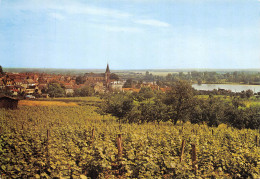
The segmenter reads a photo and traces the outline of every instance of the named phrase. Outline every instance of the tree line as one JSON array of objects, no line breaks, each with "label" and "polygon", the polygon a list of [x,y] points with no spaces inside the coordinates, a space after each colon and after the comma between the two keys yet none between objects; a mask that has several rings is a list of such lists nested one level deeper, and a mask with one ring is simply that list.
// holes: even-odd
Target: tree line
[{"label": "tree line", "polygon": [[146,87],[141,88],[140,92],[124,93],[123,92],[106,94],[103,98],[103,102],[99,107],[98,112],[101,114],[110,114],[116,117],[120,122],[137,123],[158,122],[156,123],[165,122],[172,122],[175,126],[179,120],[184,122],[189,121],[192,123],[205,123],[210,126],[218,126],[221,122],[240,129],[245,128],[258,129],[260,126],[260,107],[246,107],[239,96],[231,97],[227,100],[216,97],[212,95],[205,99],[199,97],[188,81],[175,81],[169,90],[164,93],[159,91],[154,91],[151,89]]},{"label": "tree line", "polygon": [[202,72],[194,71],[186,72],[168,73],[166,76],[154,75],[148,71],[143,75],[137,75],[137,78],[134,80],[141,81],[156,81],[158,85],[161,83],[178,81],[181,80],[186,80],[195,82],[199,84],[205,83],[208,84],[214,83],[212,84],[219,83],[237,83],[250,84],[259,85],[260,83],[260,72],[245,72],[243,71],[225,72],[206,71]]}]

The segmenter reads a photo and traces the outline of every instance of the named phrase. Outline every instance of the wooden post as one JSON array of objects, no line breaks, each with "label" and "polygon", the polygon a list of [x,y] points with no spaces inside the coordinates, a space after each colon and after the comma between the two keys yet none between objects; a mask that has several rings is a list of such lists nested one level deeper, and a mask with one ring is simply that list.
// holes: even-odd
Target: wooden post
[{"label": "wooden post", "polygon": [[184,151],[185,145],[185,139],[183,139],[182,142],[181,151],[180,158],[180,162],[182,162],[183,158]]},{"label": "wooden post", "polygon": [[212,135],[214,135],[214,130],[212,128]]},{"label": "wooden post", "polygon": [[259,142],[258,137],[256,134],[255,139],[256,147],[258,147],[259,146]]},{"label": "wooden post", "polygon": [[122,150],[123,152],[122,143],[122,134],[118,134],[117,142],[118,152],[118,159],[121,159],[122,157]]},{"label": "wooden post", "polygon": [[195,144],[191,144],[192,150],[191,156],[192,158],[192,166],[196,176],[197,173],[197,161],[196,157],[197,159],[196,154],[196,148]]}]

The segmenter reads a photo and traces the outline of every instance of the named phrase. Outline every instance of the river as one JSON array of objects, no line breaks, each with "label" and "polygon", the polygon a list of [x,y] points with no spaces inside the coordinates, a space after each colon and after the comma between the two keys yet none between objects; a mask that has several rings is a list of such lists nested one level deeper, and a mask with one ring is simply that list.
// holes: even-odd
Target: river
[{"label": "river", "polygon": [[233,92],[240,92],[244,90],[245,91],[249,89],[250,89],[255,93],[256,93],[260,92],[260,85],[239,85],[233,84],[235,85],[229,84],[205,84],[197,85],[199,84],[194,84],[191,86],[197,90],[210,90],[217,89],[221,88],[219,89],[231,90]]}]

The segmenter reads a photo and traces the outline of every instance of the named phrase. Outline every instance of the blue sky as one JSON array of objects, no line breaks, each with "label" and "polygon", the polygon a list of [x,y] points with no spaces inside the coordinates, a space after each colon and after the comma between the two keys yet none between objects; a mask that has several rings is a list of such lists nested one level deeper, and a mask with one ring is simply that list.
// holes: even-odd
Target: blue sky
[{"label": "blue sky", "polygon": [[260,1],[256,0],[98,0],[92,1],[76,0],[0,0],[0,65],[6,67],[70,68],[91,69],[96,68],[100,69],[105,68],[107,61],[112,69],[161,69],[194,68],[260,68]]}]

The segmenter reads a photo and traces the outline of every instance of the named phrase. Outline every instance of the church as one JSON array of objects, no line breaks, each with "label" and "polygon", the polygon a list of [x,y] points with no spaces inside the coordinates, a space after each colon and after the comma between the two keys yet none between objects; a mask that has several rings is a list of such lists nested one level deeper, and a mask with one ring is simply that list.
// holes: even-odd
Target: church
[{"label": "church", "polygon": [[110,80],[110,72],[109,65],[108,63],[106,69],[105,73],[86,73],[84,76],[86,83],[92,84],[103,83],[103,85],[107,88],[109,88]]}]

